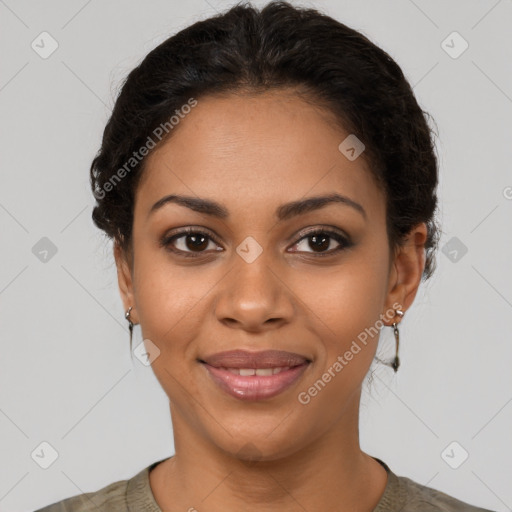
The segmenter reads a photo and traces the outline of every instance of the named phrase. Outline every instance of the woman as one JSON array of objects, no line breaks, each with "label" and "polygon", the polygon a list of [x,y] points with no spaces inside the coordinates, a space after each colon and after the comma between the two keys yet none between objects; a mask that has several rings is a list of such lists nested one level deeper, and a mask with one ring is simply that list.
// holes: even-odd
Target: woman
[{"label": "woman", "polygon": [[439,233],[436,223],[438,169],[432,136],[424,115],[397,63],[361,34],[321,13],[277,1],[260,10],[244,5],[186,28],[156,47],[127,78],[105,130],[101,149],[91,165],[91,183],[97,202],[92,219],[113,240],[120,290],[130,328],[140,323],[145,345],[134,350],[148,361],[169,398],[176,455],[152,464],[130,479],[45,507],[40,511],[223,511],[238,510],[435,511],[480,511],[484,510],[393,473],[385,462],[363,452],[359,446],[358,419],[362,383],[374,358],[381,329],[389,325],[395,337],[396,355],[387,365],[399,370],[399,323],[413,302],[421,281],[432,275]]}]

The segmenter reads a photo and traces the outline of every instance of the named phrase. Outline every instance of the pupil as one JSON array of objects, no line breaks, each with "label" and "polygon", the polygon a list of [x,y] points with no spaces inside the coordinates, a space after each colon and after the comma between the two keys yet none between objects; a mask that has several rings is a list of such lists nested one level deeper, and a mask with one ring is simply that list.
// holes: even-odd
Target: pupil
[{"label": "pupil", "polygon": [[[329,237],[328,235],[313,235],[310,237],[313,242],[314,246],[310,244],[313,249],[326,249],[330,246],[328,241]],[[325,243],[326,241],[327,239],[327,243]]]},{"label": "pupil", "polygon": [[[186,238],[187,243],[186,244],[188,249],[205,249],[208,245],[207,241],[207,237],[203,235],[197,235],[191,234],[193,235],[188,235]],[[190,245],[189,241],[191,240],[193,241]]]}]

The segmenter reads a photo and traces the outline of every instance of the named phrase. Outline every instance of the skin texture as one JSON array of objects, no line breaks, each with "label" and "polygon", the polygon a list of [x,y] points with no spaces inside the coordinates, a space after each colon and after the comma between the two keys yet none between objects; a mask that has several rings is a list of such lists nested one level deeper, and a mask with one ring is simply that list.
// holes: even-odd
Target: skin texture
[{"label": "skin texture", "polygon": [[[405,313],[416,296],[425,262],[426,225],[421,223],[412,230],[405,245],[393,255],[389,250],[385,219],[385,197],[368,172],[363,155],[351,162],[337,148],[347,136],[327,113],[305,102],[289,89],[258,94],[200,97],[197,106],[181,122],[171,137],[149,155],[135,198],[132,253],[126,254],[115,244],[114,252],[124,309],[133,306],[132,321],[140,324],[143,335],[161,350],[151,367],[169,398],[174,432],[175,456],[157,466],[150,474],[150,484],[159,506],[168,512],[194,508],[211,512],[230,510],[299,511],[307,510],[372,511],[382,496],[387,481],[384,468],[360,449],[358,422],[361,387],[377,349],[377,335],[305,406],[297,400],[297,394],[310,388],[365,329],[372,326],[398,302]],[[231,397],[217,387],[197,358],[237,347],[250,350],[280,349],[298,353],[313,360],[297,384],[273,398],[250,403]],[[278,223],[274,212],[282,203],[335,192],[345,195],[363,206],[367,218],[349,205],[333,204]],[[147,215],[153,203],[170,193],[212,199],[226,206],[230,217],[220,220],[173,203]],[[200,227],[218,237],[219,243],[210,238],[198,251],[186,236],[174,241],[174,247],[199,256],[186,258],[158,245],[163,236],[186,226]],[[315,256],[341,246],[333,237],[319,250],[299,232],[323,225],[336,227],[349,235],[353,245],[329,256]],[[248,264],[235,250],[250,235],[264,250],[256,260]],[[399,316],[386,316],[385,326],[401,320]]]}]

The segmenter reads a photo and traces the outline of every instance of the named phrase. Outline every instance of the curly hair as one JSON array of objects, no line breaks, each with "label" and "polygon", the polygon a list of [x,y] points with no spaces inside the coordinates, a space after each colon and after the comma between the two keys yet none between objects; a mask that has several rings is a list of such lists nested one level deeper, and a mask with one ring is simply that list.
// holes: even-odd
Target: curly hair
[{"label": "curly hair", "polygon": [[[424,221],[427,225],[426,260],[422,279],[428,279],[434,271],[439,229],[436,222],[438,169],[433,132],[426,121],[429,115],[420,108],[411,87],[397,63],[384,51],[359,32],[314,9],[296,7],[285,1],[276,1],[258,9],[243,1],[225,12],[195,23],[172,36],[153,49],[125,79],[104,132],[100,149],[90,167],[91,186],[97,201],[92,214],[94,223],[125,250],[131,250],[134,198],[146,159],[138,153],[151,142],[155,145],[161,144],[174,133],[169,119],[202,96],[217,94],[240,94],[247,91],[257,92],[290,87],[320,107],[328,109],[343,129],[356,135],[365,145],[364,157],[374,178],[384,192],[386,200],[386,223],[390,250],[398,248],[415,225]],[[152,137],[159,134],[157,143]]]}]

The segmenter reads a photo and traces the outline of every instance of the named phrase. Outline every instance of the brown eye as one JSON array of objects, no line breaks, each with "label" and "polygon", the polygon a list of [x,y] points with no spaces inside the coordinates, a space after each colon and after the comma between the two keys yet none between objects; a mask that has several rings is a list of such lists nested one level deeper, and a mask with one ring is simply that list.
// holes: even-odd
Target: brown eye
[{"label": "brown eye", "polygon": [[[215,251],[223,250],[214,236],[207,232],[197,228],[187,228],[173,234],[165,236],[161,240],[160,245],[170,251],[181,256],[188,257],[196,257],[206,254],[212,250]],[[351,241],[345,236],[335,231],[317,228],[306,233],[295,243],[294,247],[304,247],[291,252],[303,252],[313,254],[313,256],[331,256],[353,245]],[[332,247],[334,241],[339,246]]]},{"label": "brown eye", "polygon": [[205,253],[208,248],[216,250],[214,247],[216,243],[211,235],[208,233],[198,229],[188,228],[171,236],[164,236],[160,245],[175,253],[181,254],[186,257],[191,256],[201,255],[201,253]]},{"label": "brown eye", "polygon": [[187,234],[177,238],[174,240],[179,240],[180,238],[184,238],[184,244],[187,249],[194,251],[201,251],[207,248],[208,244],[208,237],[202,234]]},{"label": "brown eye", "polygon": [[[300,247],[302,243],[302,249],[298,249],[297,252],[310,252],[317,256],[327,256],[341,251],[351,246],[352,244],[346,237],[337,232],[323,229],[319,229],[306,233],[293,247]],[[338,247],[331,248],[333,240],[337,243]],[[313,251],[307,251],[306,248],[311,248]]]}]

